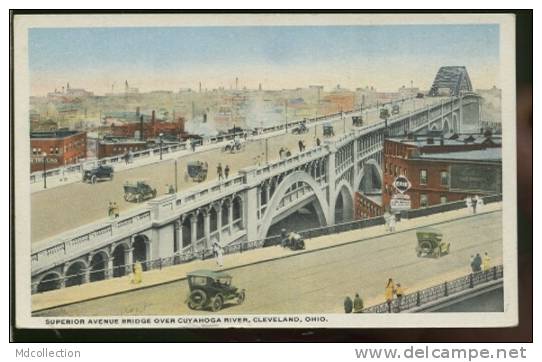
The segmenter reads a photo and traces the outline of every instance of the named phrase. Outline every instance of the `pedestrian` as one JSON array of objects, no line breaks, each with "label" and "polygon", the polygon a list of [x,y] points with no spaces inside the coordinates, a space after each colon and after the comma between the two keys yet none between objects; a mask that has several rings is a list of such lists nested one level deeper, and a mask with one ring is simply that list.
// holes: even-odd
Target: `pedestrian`
[{"label": "pedestrian", "polygon": [[477,194],[475,198],[476,202],[476,207],[479,213],[480,212],[481,212],[484,206],[484,203],[483,198],[482,198],[478,195]]},{"label": "pedestrian", "polygon": [[385,228],[386,232],[389,232],[390,230],[390,214],[388,210],[386,209],[383,216],[384,218],[385,224]]},{"label": "pedestrian", "polygon": [[347,296],[344,301],[344,309],[347,314],[352,312],[353,308],[353,304],[352,299],[348,296]]},{"label": "pedestrian", "polygon": [[223,179],[223,171],[221,163],[218,163],[217,170],[218,179],[219,181]]},{"label": "pedestrian", "polygon": [[399,282],[396,285],[395,293],[397,297],[397,311],[400,312],[401,310],[402,299],[404,295],[404,290]]},{"label": "pedestrian", "polygon": [[316,138],[316,145],[319,146],[320,146],[321,142],[322,141],[318,138]]},{"label": "pedestrian", "polygon": [[469,214],[472,214],[472,200],[468,195],[465,200],[466,206]]},{"label": "pedestrian", "polygon": [[138,261],[136,261],[133,266],[133,271],[131,281],[132,284],[140,284],[142,281],[142,266],[140,262]]},{"label": "pedestrian", "polygon": [[126,166],[128,164],[129,160],[129,156],[128,151],[124,156]]},{"label": "pedestrian", "polygon": [[475,271],[475,256],[473,255],[471,255],[470,260],[471,271],[474,273]]},{"label": "pedestrian", "polygon": [[227,180],[229,175],[230,169],[229,165],[226,165],[224,171],[225,179]]},{"label": "pedestrian", "polygon": [[482,268],[484,272],[485,272],[489,271],[490,267],[490,264],[491,258],[489,257],[487,252],[485,252],[482,263]]},{"label": "pedestrian", "polygon": [[391,232],[395,232],[396,220],[396,215],[394,213],[390,213],[389,222],[389,231]]},{"label": "pedestrian", "polygon": [[284,152],[284,148],[282,146],[279,151],[279,159],[282,160]]},{"label": "pedestrian", "polygon": [[395,290],[395,286],[393,281],[392,278],[389,278],[385,288],[385,299],[388,306],[388,312],[391,313],[392,311],[392,305],[393,297]]},{"label": "pedestrian", "polygon": [[175,187],[174,189],[173,185],[170,184],[168,189],[168,193],[170,194],[174,194],[175,192]]},{"label": "pedestrian", "polygon": [[355,313],[361,313],[364,307],[363,301],[360,297],[358,293],[356,293],[355,296],[353,304],[354,312]]},{"label": "pedestrian", "polygon": [[471,197],[472,211],[473,214],[476,214],[477,200],[473,197]]},{"label": "pedestrian", "polygon": [[306,147],[305,143],[303,142],[305,141],[301,141],[302,145],[302,151],[305,151]]},{"label": "pedestrian", "polygon": [[477,253],[473,261],[473,271],[475,272],[479,272],[481,271],[482,259],[479,253]]},{"label": "pedestrian", "polygon": [[193,152],[195,152],[196,148],[196,143],[193,139],[193,141],[191,141],[191,147]]},{"label": "pedestrian", "polygon": [[299,151],[302,152],[303,150],[303,144],[302,140],[300,140],[298,141]]},{"label": "pedestrian", "polygon": [[108,211],[108,215],[111,219],[113,216],[113,206],[112,202],[109,202]]},{"label": "pedestrian", "polygon": [[113,209],[114,217],[117,218],[119,217],[119,208],[116,202],[114,202],[113,205]]},{"label": "pedestrian", "polygon": [[215,261],[220,268],[224,267],[223,266],[223,253],[222,248],[218,242],[218,241],[215,240],[213,244],[213,253],[215,257]]}]

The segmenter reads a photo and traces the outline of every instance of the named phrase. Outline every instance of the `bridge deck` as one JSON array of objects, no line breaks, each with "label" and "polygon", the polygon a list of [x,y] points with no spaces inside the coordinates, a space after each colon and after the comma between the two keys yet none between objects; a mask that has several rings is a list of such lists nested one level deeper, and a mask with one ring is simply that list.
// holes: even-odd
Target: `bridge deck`
[{"label": "bridge deck", "polygon": [[[221,161],[223,168],[227,163],[231,169],[230,173],[233,177],[240,169],[257,163],[259,158],[260,162],[265,162],[266,142],[262,137],[248,142],[246,149],[242,152],[233,154],[222,152],[221,148],[204,147],[195,153],[180,153],[177,158],[173,157],[165,160],[115,172],[114,181],[101,182],[94,185],[75,182],[31,194],[31,237],[32,243],[38,242],[71,229],[100,220],[107,216],[108,203],[116,201],[122,214],[140,207],[140,205],[123,201],[123,184],[127,181],[137,179],[147,179],[151,185],[157,189],[159,195],[163,195],[167,189],[167,185],[174,184],[175,176],[174,159],[178,159],[178,183],[179,191],[184,191],[198,185],[184,178],[187,161],[195,160],[208,161],[209,169],[207,182],[216,180],[216,165]],[[288,147],[295,155],[298,151],[298,140],[303,139],[308,149],[315,146],[315,130],[311,127],[308,133],[302,135],[284,134],[269,137],[267,143],[269,161],[277,160],[280,147]],[[405,102],[401,114],[405,115],[414,109],[422,108],[424,104],[440,104],[441,98],[433,98],[428,100],[420,99]],[[340,137],[345,132],[352,130],[352,123],[349,116],[344,122],[337,118],[333,121],[336,137]],[[368,115],[367,123],[374,123],[379,119],[374,108]],[[322,127],[316,127],[316,136],[323,140]]]},{"label": "bridge deck", "polygon": [[[382,303],[384,282],[390,276],[400,281],[410,291],[427,287],[463,275],[469,271],[469,257],[474,253],[488,251],[494,263],[500,263],[502,255],[501,214],[502,203],[485,205],[483,213],[472,216],[464,209],[403,221],[397,224],[397,232],[393,234],[386,233],[383,226],[369,227],[361,232],[357,230],[308,240],[306,250],[303,255],[276,247],[259,249],[244,253],[224,256],[225,267],[231,270],[236,285],[247,289],[248,296],[246,305],[224,309],[224,313],[342,312],[342,297],[360,291],[367,305]],[[66,288],[32,296],[32,310],[40,310],[71,303],[77,304],[44,311],[38,315],[59,315],[182,314],[192,313],[183,303],[187,290],[185,281],[163,284],[185,278],[187,272],[197,269],[217,267],[213,260],[204,260],[144,273],[141,286],[132,286],[126,277],[97,282],[78,287]],[[417,258],[414,251],[416,241],[413,228],[437,224],[452,243],[452,253],[440,259]]]}]

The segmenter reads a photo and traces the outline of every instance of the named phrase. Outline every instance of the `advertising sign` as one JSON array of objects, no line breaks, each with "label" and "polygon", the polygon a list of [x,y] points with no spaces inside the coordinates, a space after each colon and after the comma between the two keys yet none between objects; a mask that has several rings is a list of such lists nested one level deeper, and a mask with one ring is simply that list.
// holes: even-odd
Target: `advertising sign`
[{"label": "advertising sign", "polygon": [[393,186],[402,194],[409,190],[411,186],[411,185],[410,181],[404,176],[400,175],[401,176],[397,176],[393,183]]},{"label": "advertising sign", "polygon": [[390,202],[390,206],[392,210],[397,211],[406,210],[410,210],[411,208],[411,200],[409,195],[403,194],[394,194],[391,199]]}]

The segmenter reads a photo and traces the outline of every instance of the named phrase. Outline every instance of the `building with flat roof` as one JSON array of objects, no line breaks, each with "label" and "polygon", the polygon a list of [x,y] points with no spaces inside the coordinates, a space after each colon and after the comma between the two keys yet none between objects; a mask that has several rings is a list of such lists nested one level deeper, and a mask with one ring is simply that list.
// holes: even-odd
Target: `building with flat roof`
[{"label": "building with flat roof", "polygon": [[86,132],[63,129],[58,130],[45,132],[31,132],[30,137],[31,172],[38,171],[45,169],[51,169],[71,164],[78,163],[80,159],[87,158],[87,141]]},{"label": "building with flat roof", "polygon": [[436,132],[432,132],[426,136],[409,135],[401,138],[389,138],[384,141],[384,152],[382,205],[385,209],[390,206],[390,201],[394,195],[398,193],[394,186],[394,182],[398,176],[405,176],[409,181],[411,186],[405,193],[410,199],[412,209],[461,200],[468,196],[497,194],[502,192],[502,171],[501,138],[499,134],[495,136],[488,132],[484,134],[442,134],[435,138]]}]

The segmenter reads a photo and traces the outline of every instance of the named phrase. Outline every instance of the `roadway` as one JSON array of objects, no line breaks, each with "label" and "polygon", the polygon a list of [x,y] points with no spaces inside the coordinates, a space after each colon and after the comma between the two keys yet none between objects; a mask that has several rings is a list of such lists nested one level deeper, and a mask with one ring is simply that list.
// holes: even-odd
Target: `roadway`
[{"label": "roadway", "polygon": [[[123,201],[123,184],[127,181],[146,179],[152,187],[157,189],[159,196],[167,193],[167,185],[175,184],[175,172],[174,159],[170,159],[116,172],[112,181],[104,181],[93,185],[80,182],[68,183],[66,185],[31,193],[31,242],[35,243],[75,228],[106,218],[109,202],[117,202],[121,213],[136,208],[140,205]],[[208,161],[209,169],[207,181],[217,180],[216,167],[220,161],[224,168],[226,164],[230,166],[230,175],[235,175],[239,169],[266,161],[266,139],[249,140],[245,149],[241,152],[232,154],[223,152],[221,148],[213,148],[190,154],[183,154],[178,156],[178,191],[186,190],[197,184],[189,180],[185,180],[186,163],[193,160]],[[289,130],[289,134],[274,135],[267,138],[268,162],[279,159],[279,148],[286,147],[294,154],[299,152],[298,141],[303,140],[307,148],[314,147],[316,136],[323,141],[322,126],[317,126],[316,130],[312,127],[304,135],[293,135]],[[406,114],[414,108],[421,108],[427,102],[440,103],[440,98],[406,100],[400,114]],[[353,128],[350,116],[346,116],[344,121],[337,119],[333,122],[336,137],[349,131]],[[378,120],[377,109],[368,110],[365,122],[372,123]]]},{"label": "roadway", "polygon": [[[502,262],[502,211],[441,223],[438,227],[451,243],[451,253],[440,258],[417,257],[415,252],[416,240],[415,231],[406,231],[365,240],[358,242],[229,270],[234,285],[246,289],[247,295],[245,303],[241,305],[230,304],[220,314],[276,314],[299,313],[343,313],[342,304],[346,295],[352,296],[358,291],[365,301],[366,306],[382,302],[385,283],[389,277],[402,284],[407,293],[470,273],[470,255],[488,252],[494,264]],[[107,315],[160,315],[213,314],[209,311],[192,311],[183,303],[189,290],[185,280],[170,283],[110,296],[35,313],[34,316],[84,316]],[[341,237],[337,234],[328,237]]]}]

